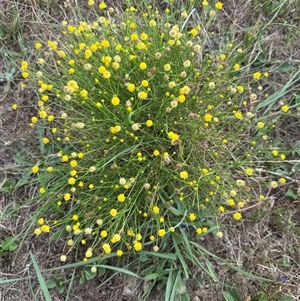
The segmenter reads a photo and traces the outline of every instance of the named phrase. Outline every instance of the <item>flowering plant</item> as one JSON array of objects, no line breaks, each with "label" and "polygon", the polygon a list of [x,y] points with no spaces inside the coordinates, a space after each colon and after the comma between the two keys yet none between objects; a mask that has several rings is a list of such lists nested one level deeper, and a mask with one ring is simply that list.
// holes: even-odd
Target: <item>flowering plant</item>
[{"label": "flowering plant", "polygon": [[[126,252],[160,251],[179,241],[181,236],[193,241],[196,236],[213,233],[222,238],[217,220],[219,216],[228,214],[238,221],[242,219],[242,212],[250,205],[260,203],[264,196],[253,192],[256,187],[263,191],[268,187],[258,171],[264,166],[259,159],[265,146],[266,121],[256,115],[255,106],[259,95],[260,79],[269,76],[267,72],[257,71],[250,74],[242,68],[241,54],[245,51],[235,40],[220,45],[220,49],[206,50],[210,37],[206,35],[214,24],[216,12],[204,0],[200,26],[196,10],[184,10],[176,23],[172,22],[173,5],[169,4],[164,14],[149,6],[143,11],[129,6],[121,16],[101,1],[97,13],[97,19],[92,23],[82,21],[77,24],[63,23],[63,38],[59,40],[49,40],[46,46],[36,42],[37,56],[36,66],[29,66],[25,60],[22,64],[23,77],[35,85],[39,94],[37,115],[32,117],[31,126],[42,132],[41,145],[49,151],[31,170],[40,187],[39,193],[40,215],[34,233],[52,232],[52,238],[65,237],[66,251],[60,258],[65,262],[69,253],[80,245],[84,251],[83,261],[92,257],[112,253],[120,257]],[[285,154],[273,149],[273,158],[279,161],[285,159]],[[215,9],[222,10],[222,2],[216,2]],[[185,232],[187,228],[193,231]]]}]

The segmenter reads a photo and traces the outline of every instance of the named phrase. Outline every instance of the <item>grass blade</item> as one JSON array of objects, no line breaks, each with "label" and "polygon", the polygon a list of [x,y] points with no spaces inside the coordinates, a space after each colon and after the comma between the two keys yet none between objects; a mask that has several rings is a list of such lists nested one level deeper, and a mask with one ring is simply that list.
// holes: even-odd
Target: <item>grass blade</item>
[{"label": "grass blade", "polygon": [[26,277],[22,278],[8,279],[0,280],[0,285],[3,285],[13,282],[25,280],[27,280],[31,277]]},{"label": "grass blade", "polygon": [[45,281],[43,277],[40,269],[39,268],[34,256],[30,250],[30,257],[32,261],[33,265],[34,268],[40,284],[42,290],[44,294],[45,300],[48,301],[52,301],[52,299],[50,293],[48,289]]},{"label": "grass blade", "polygon": [[298,70],[290,79],[281,89],[277,91],[262,102],[256,107],[256,110],[259,110],[263,108],[267,107],[264,112],[263,115],[264,115],[269,112],[274,104],[281,98],[290,91],[288,89],[293,85],[295,85],[298,80],[299,80],[298,75],[300,72],[300,70]]},{"label": "grass blade", "polygon": [[258,280],[267,282],[272,283],[275,281],[264,277],[258,276],[251,273],[245,271],[239,268],[233,264],[224,259],[217,256],[196,243],[192,242],[191,243],[202,252],[221,262],[225,263],[227,266],[236,271],[250,278]]}]

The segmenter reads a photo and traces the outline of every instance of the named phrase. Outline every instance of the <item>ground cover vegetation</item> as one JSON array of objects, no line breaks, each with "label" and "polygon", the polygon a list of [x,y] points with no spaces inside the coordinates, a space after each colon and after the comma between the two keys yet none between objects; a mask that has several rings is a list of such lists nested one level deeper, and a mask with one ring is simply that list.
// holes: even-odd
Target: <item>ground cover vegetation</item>
[{"label": "ground cover vegetation", "polygon": [[[16,243],[30,237],[34,240],[42,238],[48,244],[59,244],[60,248],[51,271],[74,268],[67,292],[67,299],[76,278],[76,268],[81,268],[79,275],[81,284],[103,274],[107,270],[143,279],[147,284],[139,298],[145,301],[158,285],[163,285],[163,300],[191,300],[185,282],[192,278],[196,266],[215,282],[219,282],[213,262],[217,261],[251,279],[273,284],[277,280],[249,273],[203,246],[204,242],[213,239],[216,246],[228,230],[243,225],[245,216],[260,219],[261,208],[269,208],[279,190],[288,192],[295,201],[298,193],[293,188],[297,181],[297,149],[290,149],[282,140],[277,138],[278,126],[292,119],[297,123],[299,100],[297,94],[289,94],[297,84],[299,71],[295,71],[283,86],[273,91],[268,86],[274,69],[272,63],[261,54],[260,30],[265,30],[270,23],[257,24],[247,33],[230,26],[224,31],[221,26],[225,18],[224,3],[217,1],[191,1],[179,6],[171,1],[160,3],[122,3],[117,7],[105,2],[86,1],[87,18],[76,12],[77,20],[64,19],[49,39],[31,41],[33,50],[27,59],[25,54],[18,65],[22,79],[20,85],[21,91],[35,91],[33,110],[27,127],[36,135],[33,141],[38,149],[28,162],[22,174],[22,185],[30,183],[37,190],[16,209],[5,211],[3,218],[15,214],[20,208],[34,204],[35,210],[31,218],[25,221],[26,227],[17,236],[3,239],[1,253],[4,256],[18,247]],[[64,292],[66,281],[54,277],[45,281],[34,255],[29,253],[46,301],[51,300],[50,287]],[[227,300],[240,300],[236,289],[232,283],[226,283],[222,296]],[[11,107],[15,114],[24,108],[16,102]],[[2,185],[8,192],[12,181],[6,178]],[[9,87],[14,72],[2,79]],[[291,300],[290,296],[274,295],[275,300]],[[280,13],[281,5],[272,8],[275,16]],[[265,294],[256,295],[257,300],[265,300]],[[281,69],[293,69],[292,65],[284,64]]]}]

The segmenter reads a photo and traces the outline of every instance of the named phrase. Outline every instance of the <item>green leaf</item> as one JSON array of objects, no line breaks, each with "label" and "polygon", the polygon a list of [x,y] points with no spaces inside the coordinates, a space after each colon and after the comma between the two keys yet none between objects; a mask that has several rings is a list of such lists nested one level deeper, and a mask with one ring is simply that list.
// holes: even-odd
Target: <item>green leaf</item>
[{"label": "green leaf", "polygon": [[190,298],[188,294],[186,293],[182,295],[181,296],[181,301],[190,301]]},{"label": "green leaf", "polygon": [[285,62],[277,69],[275,70],[280,73],[286,72],[288,72],[292,71],[293,68],[292,65],[286,62]]},{"label": "green leaf", "polygon": [[176,253],[178,257],[181,264],[181,266],[183,269],[185,273],[185,278],[188,279],[189,277],[189,270],[185,260],[184,257],[183,257],[177,242],[173,238],[173,242],[175,247]]},{"label": "green leaf", "polygon": [[62,294],[63,293],[65,288],[64,288],[63,284],[62,286],[58,286],[57,289],[60,294]]},{"label": "green leaf", "polygon": [[86,280],[90,280],[96,277],[97,276],[97,272],[95,273],[92,272],[90,268],[87,269],[86,270],[85,268],[84,273]]},{"label": "green leaf", "polygon": [[104,275],[106,271],[105,268],[101,267],[98,267],[98,274],[99,276]]},{"label": "green leaf", "polygon": [[298,194],[293,191],[294,190],[290,188],[286,193],[286,196],[293,198],[295,201],[298,197]]},{"label": "green leaf", "polygon": [[47,288],[50,289],[55,288],[57,285],[57,283],[55,279],[53,278],[48,280],[47,279],[46,284]]},{"label": "green leaf", "polygon": [[23,157],[19,155],[14,155],[13,157],[14,161],[18,164],[29,166],[33,165],[32,164],[32,163],[28,161]]},{"label": "green leaf", "polygon": [[234,298],[231,294],[227,292],[223,292],[223,295],[226,301],[238,301],[235,299]]},{"label": "green leaf", "polygon": [[290,296],[283,296],[279,298],[278,297],[277,301],[291,301],[294,299]]},{"label": "green leaf", "polygon": [[0,188],[0,191],[4,192],[8,192],[8,193],[12,191],[15,186],[16,182],[16,180],[14,179],[8,179],[6,180],[2,183],[2,184]]},{"label": "green leaf", "polygon": [[85,283],[86,281],[85,275],[84,272],[82,272],[80,277],[79,282],[81,285]]},{"label": "green leaf", "polygon": [[171,211],[174,215],[179,216],[183,214],[183,212],[179,211],[179,210],[172,206],[171,205],[168,209],[170,210],[168,211]]},{"label": "green leaf", "polygon": [[172,268],[169,274],[166,286],[165,293],[165,301],[169,301],[170,299],[172,289],[173,285],[173,270]]},{"label": "green leaf", "polygon": [[174,232],[173,231],[172,236],[176,241],[178,243],[182,243],[184,240],[184,238],[178,233]]},{"label": "green leaf", "polygon": [[174,261],[175,261],[177,257],[176,254],[170,253],[161,253],[149,251],[145,251],[142,253],[145,253],[147,255],[151,255],[155,257],[166,259],[168,259]]},{"label": "green leaf", "polygon": [[62,227],[60,228],[50,236],[50,240],[55,241],[57,241],[67,233],[67,232],[65,228],[66,227]]},{"label": "green leaf", "polygon": [[145,281],[149,281],[151,280],[160,278],[161,274],[156,272],[157,273],[154,273],[147,275],[143,278]]},{"label": "green leaf", "polygon": [[175,301],[176,295],[179,289],[179,285],[182,280],[181,277],[181,271],[178,271],[172,288],[172,292],[170,297],[170,301]]},{"label": "green leaf", "polygon": [[34,256],[31,251],[29,253],[37,276],[46,301],[52,301],[52,298],[50,294],[45,281],[43,277],[40,269],[39,268]]},{"label": "green leaf", "polygon": [[17,244],[15,242],[15,238],[11,237],[7,237],[3,243],[1,245],[2,249],[12,251],[16,249],[17,248]]},{"label": "green leaf", "polygon": [[290,260],[288,256],[284,255],[283,256],[282,260],[283,258],[283,264],[281,265],[288,267],[290,266]]},{"label": "green leaf", "polygon": [[218,282],[218,278],[210,261],[206,259],[205,258],[205,262],[208,269],[208,273],[211,278],[216,282]]},{"label": "green leaf", "polygon": [[[225,288],[226,292],[223,292],[223,294],[227,301],[232,300],[237,301],[241,301],[240,297],[239,296],[238,292],[235,285],[232,282],[228,281],[225,284]],[[226,298],[225,296],[226,294]]]}]

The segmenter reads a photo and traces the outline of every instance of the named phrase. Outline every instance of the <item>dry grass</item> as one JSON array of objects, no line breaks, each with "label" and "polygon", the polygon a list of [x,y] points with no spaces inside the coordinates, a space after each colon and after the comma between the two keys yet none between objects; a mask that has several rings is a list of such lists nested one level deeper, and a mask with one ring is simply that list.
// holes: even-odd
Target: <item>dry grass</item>
[{"label": "dry grass", "polygon": [[[282,190],[273,196],[273,203],[252,212],[248,212],[240,226],[232,225],[227,221],[228,226],[224,231],[223,240],[207,239],[199,242],[210,251],[249,272],[279,281],[266,287],[257,281],[250,280],[231,270],[224,264],[211,260],[221,282],[215,284],[205,276],[202,271],[195,267],[194,275],[202,284],[202,288],[192,280],[187,281],[187,288],[192,300],[222,300],[222,284],[229,280],[235,284],[243,301],[259,292],[265,292],[269,299],[283,295],[293,296],[293,300],[300,300],[300,199],[286,197]],[[61,1],[25,0],[21,1],[3,0],[0,3],[0,11],[3,15],[0,21],[0,27],[5,30],[0,41],[0,72],[5,73],[4,59],[4,50],[14,51],[18,55],[11,59],[18,63],[23,53],[30,57],[30,49],[35,41],[51,38],[57,23],[66,18],[74,20],[78,12],[77,7],[86,1]],[[32,110],[34,94],[30,92],[21,90],[19,76],[15,77],[7,94],[4,91],[5,84],[0,85],[0,95],[5,95],[0,101],[0,185],[10,178],[20,181],[20,172],[25,165],[14,160],[15,154],[33,159],[36,145],[35,135],[28,126]],[[36,278],[29,255],[29,250],[32,251],[41,269],[45,269],[58,265],[58,255],[62,247],[60,243],[49,245],[46,238],[32,237],[23,242],[21,248],[0,259],[0,279],[13,279],[31,276],[32,280],[13,282],[0,287],[0,299],[9,301],[22,300],[44,300],[43,294]],[[290,1],[289,8],[277,16],[264,34],[264,50],[267,59],[288,62],[291,67],[290,73],[274,73],[272,81],[277,83],[269,89],[279,88],[286,80],[295,67],[299,68],[299,55],[300,35],[296,28],[287,25],[299,26],[300,7],[294,4],[298,1]],[[100,288],[100,284],[112,274],[108,272],[80,286],[76,281],[70,291],[70,300],[137,300],[145,285],[119,275]],[[242,29],[263,22],[272,21],[272,13],[254,8],[254,1],[241,1],[229,0],[224,2],[225,9],[230,19]],[[0,221],[0,239],[10,236],[16,237],[23,229],[26,220],[35,212],[36,208],[31,205]],[[35,195],[36,188],[30,184],[8,194],[0,191],[0,216]],[[299,120],[290,120],[281,124],[277,139],[286,139],[287,147],[293,147],[299,139]],[[53,300],[65,300],[65,293],[60,294],[51,290]],[[164,300],[159,288],[149,300]],[[65,270],[58,272],[69,280],[73,271]],[[14,102],[23,107],[22,110],[12,111],[11,106]],[[295,180],[299,182],[299,173],[294,172]],[[52,276],[45,273],[46,279]],[[280,66],[276,63],[274,70]],[[283,24],[286,20],[291,23]]]}]

